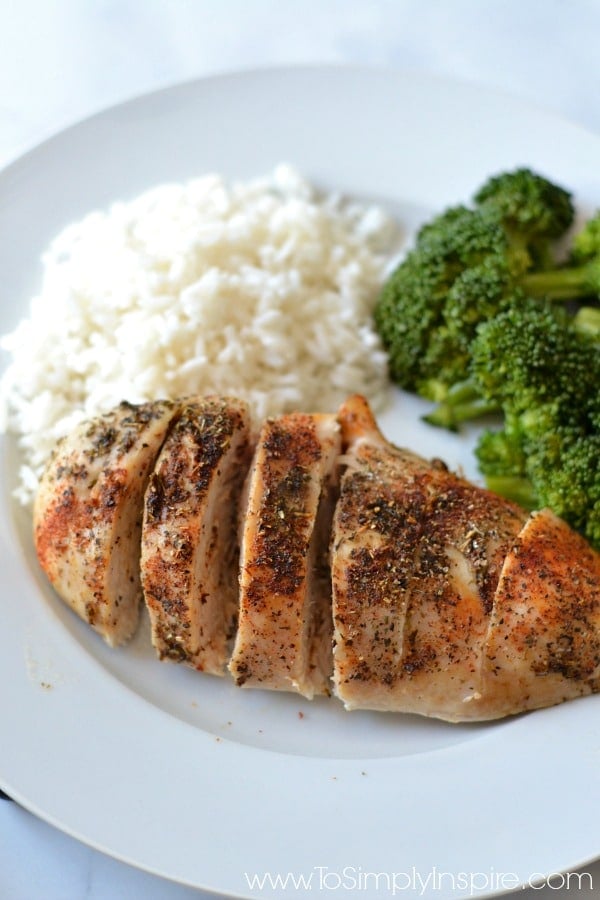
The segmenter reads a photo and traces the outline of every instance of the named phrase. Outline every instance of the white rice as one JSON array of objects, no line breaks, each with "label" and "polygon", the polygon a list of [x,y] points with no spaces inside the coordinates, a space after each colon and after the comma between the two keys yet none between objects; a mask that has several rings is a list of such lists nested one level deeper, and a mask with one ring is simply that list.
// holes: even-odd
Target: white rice
[{"label": "white rice", "polygon": [[152,189],[130,202],[115,204],[106,212],[95,212],[61,232],[44,255],[44,277],[40,293],[32,301],[29,317],[0,342],[12,359],[0,382],[0,428],[17,433],[23,462],[17,495],[24,504],[31,500],[47,457],[57,441],[77,423],[126,399],[132,402],[195,393],[230,393],[248,400],[257,418],[292,410],[332,411],[348,393],[363,392],[377,408],[383,406],[387,385],[386,356],[372,327],[371,312],[398,234],[394,223],[379,209],[346,202],[337,196],[319,194],[289,166],[279,166],[269,178],[229,185],[217,174]]}]

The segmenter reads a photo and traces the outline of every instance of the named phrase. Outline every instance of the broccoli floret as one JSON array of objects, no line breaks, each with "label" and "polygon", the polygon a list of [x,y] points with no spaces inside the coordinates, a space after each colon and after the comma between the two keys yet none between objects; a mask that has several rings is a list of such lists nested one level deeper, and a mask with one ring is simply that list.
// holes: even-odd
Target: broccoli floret
[{"label": "broccoli floret", "polygon": [[506,269],[511,276],[518,277],[532,265],[529,256],[523,249],[520,242],[513,244],[512,237],[506,230],[501,215],[494,207],[475,209],[464,206],[449,208],[421,228],[417,236],[416,247],[434,259],[443,259],[448,280],[452,281],[465,270],[491,259]]},{"label": "broccoli floret", "polygon": [[439,216],[421,230],[415,247],[391,275],[384,286],[374,312],[375,324],[388,352],[391,377],[403,387],[431,398],[437,396],[438,385],[448,386],[466,377],[469,360],[469,343],[478,323],[503,306],[505,292],[526,263],[520,251],[514,252],[495,212],[485,212],[456,207]]},{"label": "broccoli floret", "polygon": [[423,245],[429,240],[436,240],[440,238],[444,239],[449,226],[453,227],[457,222],[460,223],[463,218],[470,216],[471,210],[464,205],[458,205],[444,210],[422,225],[417,233],[416,244]]},{"label": "broccoli floret", "polygon": [[[454,385],[463,381],[468,373],[471,355],[470,346],[475,336],[479,324],[489,319],[512,304],[520,302],[523,294],[512,288],[511,278],[506,268],[494,257],[488,257],[482,263],[464,270],[455,280],[448,291],[441,309],[441,323],[427,348],[424,359],[425,371],[437,374],[418,384],[418,392],[427,399],[442,401]],[[461,403],[471,398],[460,396]]]},{"label": "broccoli floret", "polygon": [[495,432],[485,432],[480,438],[476,454],[488,487],[530,508],[548,506],[583,534],[596,546],[600,547],[600,374],[600,350],[595,340],[577,330],[564,312],[529,300],[518,309],[512,308],[482,326],[472,346],[473,358],[472,367],[474,386],[486,400],[497,400],[504,414],[504,428]]},{"label": "broccoli floret", "polygon": [[527,460],[527,473],[535,508],[547,506],[587,538],[596,548],[600,549],[600,431],[590,432],[583,429],[563,428],[558,421],[551,440],[542,440],[534,447],[530,445],[530,454]]},{"label": "broccoli floret", "polygon": [[600,213],[577,235],[569,266],[555,266],[552,244],[573,222],[571,195],[525,168],[491,179],[475,196],[475,209],[457,205],[421,228],[414,249],[388,280],[375,311],[375,322],[389,352],[391,376],[405,388],[416,391],[439,404],[425,419],[433,424],[454,429],[462,422],[493,412],[503,416],[503,427],[482,433],[476,455],[489,488],[532,509],[546,504],[600,548],[600,308],[597,302],[574,311],[575,303],[559,307],[546,300],[579,298],[591,294],[600,295]]},{"label": "broccoli floret", "polygon": [[[589,355],[596,359],[591,347],[600,345],[600,309],[583,306],[573,318],[564,310],[515,293],[512,298],[506,298],[504,306],[497,315],[481,325],[469,346],[471,375],[460,383],[429,396],[438,405],[423,419],[433,425],[456,431],[460,425],[495,411],[506,413],[507,405],[524,410],[538,407],[560,395],[571,416],[585,407],[585,395],[596,396],[598,392],[598,367],[593,364],[585,368]],[[582,356],[583,346],[587,347],[585,360]],[[526,376],[520,381],[522,370]]]},{"label": "broccoli floret", "polygon": [[[391,378],[405,388],[430,399],[441,399],[450,387],[466,378],[470,357],[470,344],[479,323],[493,316],[515,300],[521,282],[528,277],[543,244],[546,248],[572,221],[572,207],[567,192],[525,169],[490,180],[478,194],[477,207],[454,206],[435,217],[419,230],[414,249],[388,278],[375,309],[375,323],[389,355]],[[518,202],[529,204],[519,212]]]},{"label": "broccoli floret", "polygon": [[519,413],[540,407],[559,398],[565,409],[565,414],[574,415],[585,405],[587,397],[598,390],[598,368],[595,362],[597,352],[593,344],[573,327],[566,311],[525,297],[519,305],[515,304],[489,321],[481,325],[471,347],[472,358],[471,371],[476,388],[485,399],[494,400],[504,409]]},{"label": "broccoli floret", "polygon": [[517,412],[505,406],[504,426],[499,430],[488,430],[481,433],[475,452],[481,473],[485,476],[486,484],[489,489],[516,502],[528,509],[532,509],[540,504],[530,477],[531,453],[536,452],[548,462],[556,466],[559,449],[556,430],[560,422],[558,406],[553,402],[522,412]]},{"label": "broccoli floret", "polygon": [[[533,377],[537,372],[535,387],[539,395],[545,390],[547,369],[554,371],[552,360],[544,355],[543,348],[552,341],[561,347],[568,321],[566,312],[525,297],[518,289],[496,301],[497,311],[495,315],[484,300],[479,307],[474,301],[473,309],[480,308],[481,318],[468,327],[468,363],[465,370],[471,375],[443,392],[440,388],[436,395],[430,394],[429,399],[437,401],[437,406],[424,418],[428,423],[455,431],[460,424],[503,409],[505,392],[514,393],[514,386],[518,378],[518,367],[523,360],[528,368],[528,393],[520,396],[524,406],[531,402],[530,394],[534,390]],[[543,402],[536,393],[535,403]]]},{"label": "broccoli floret", "polygon": [[424,376],[422,360],[427,351],[431,338],[440,322],[440,310],[447,289],[443,264],[432,259],[416,250],[400,265],[384,286],[374,313],[375,323],[384,344],[388,351],[389,367],[391,378],[409,390],[416,390],[418,381]]},{"label": "broccoli floret", "polygon": [[487,258],[477,266],[466,269],[456,278],[448,292],[443,312],[445,323],[449,330],[463,346],[467,350],[476,332],[477,326],[495,315],[516,300],[523,296],[521,292],[513,288],[511,276],[505,266],[494,258]]},{"label": "broccoli floret", "polygon": [[483,431],[476,449],[477,459],[488,488],[530,509],[548,506],[600,549],[600,342],[600,322],[595,331],[589,321],[589,333],[579,329],[565,311],[528,298],[512,306],[480,326],[472,345],[471,379],[451,389],[443,402],[426,420],[451,428],[462,420],[476,417],[479,407],[496,403],[504,418],[502,429]]},{"label": "broccoli floret", "polygon": [[491,178],[479,189],[474,198],[475,203],[482,208],[495,210],[500,216],[511,241],[530,254],[534,267],[543,268],[554,264],[552,249],[553,242],[564,234],[573,222],[574,209],[570,193],[527,168],[521,168],[515,171],[501,174]]}]

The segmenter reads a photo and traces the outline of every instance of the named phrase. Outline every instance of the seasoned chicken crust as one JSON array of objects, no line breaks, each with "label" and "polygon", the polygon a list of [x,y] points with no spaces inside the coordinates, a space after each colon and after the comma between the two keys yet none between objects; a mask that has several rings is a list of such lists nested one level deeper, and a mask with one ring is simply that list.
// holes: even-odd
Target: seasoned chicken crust
[{"label": "seasoned chicken crust", "polygon": [[62,599],[112,646],[128,640],[137,625],[143,583],[157,655],[218,675],[228,669],[238,686],[297,692],[309,698],[332,691],[347,708],[414,713],[455,722],[484,721],[552,705],[600,691],[600,555],[548,509],[531,514],[456,475],[439,460],[426,460],[385,440],[365,399],[355,394],[335,415],[292,413],[265,421],[255,442],[248,410],[236,397],[200,397],[135,405],[124,403],[105,415],[82,424],[58,445],[45,471],[34,507],[34,539],[40,565]]},{"label": "seasoned chicken crust", "polygon": [[229,645],[235,633],[238,605],[237,576],[238,563],[237,512],[243,480],[249,465],[251,450],[251,422],[247,404],[234,398],[207,397],[187,400],[160,453],[145,494],[142,536],[141,571],[144,596],[150,615],[153,644],[160,657],[182,662],[203,671],[221,675],[229,656]]},{"label": "seasoned chicken crust", "polygon": [[139,567],[143,496],[154,462],[179,404],[168,401],[157,401],[138,405],[123,402],[115,410],[80,425],[58,445],[46,468],[35,500],[33,518],[35,547],[40,565],[61,598],[111,645],[121,644],[131,637],[138,624],[141,590]]},{"label": "seasoned chicken crust", "polygon": [[243,532],[240,563],[240,609],[238,631],[229,668],[238,685],[296,691],[310,698],[315,694],[328,693],[331,673],[331,599],[327,552],[328,535],[340,448],[340,430],[335,416],[296,413],[265,421],[260,433],[247,487],[247,505],[243,512]]},{"label": "seasoned chicken crust", "polygon": [[520,508],[451,474],[441,461],[428,462],[409,452],[390,445],[380,434],[365,399],[354,396],[342,408],[339,413],[346,448],[340,498],[334,518],[332,546],[334,641],[334,679],[336,694],[348,707],[410,712],[453,719],[467,718],[465,699],[478,689],[485,635],[504,558],[527,518]]}]

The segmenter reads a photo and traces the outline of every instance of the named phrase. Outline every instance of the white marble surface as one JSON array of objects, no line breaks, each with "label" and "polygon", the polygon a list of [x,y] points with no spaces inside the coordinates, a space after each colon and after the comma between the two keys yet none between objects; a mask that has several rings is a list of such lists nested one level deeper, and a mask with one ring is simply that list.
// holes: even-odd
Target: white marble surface
[{"label": "white marble surface", "polygon": [[[435,73],[499,88],[534,102],[600,132],[598,37],[600,30],[599,0],[13,0],[0,2],[0,166],[37,141],[71,123],[115,102],[174,82],[216,72],[264,65],[321,62],[354,62],[382,64]],[[87,848],[12,803],[0,802],[0,900],[136,900],[182,900],[209,896],[138,871]],[[545,888],[518,892],[523,899],[600,895],[600,863],[585,867],[593,878],[594,890]]]}]

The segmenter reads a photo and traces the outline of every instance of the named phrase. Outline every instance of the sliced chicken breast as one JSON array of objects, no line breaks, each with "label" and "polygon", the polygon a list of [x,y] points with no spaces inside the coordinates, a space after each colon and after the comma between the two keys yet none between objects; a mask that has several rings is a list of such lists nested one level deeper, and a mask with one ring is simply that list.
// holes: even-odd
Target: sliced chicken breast
[{"label": "sliced chicken breast", "polygon": [[34,540],[40,564],[61,598],[113,646],[127,640],[136,628],[143,584],[157,654],[207,672],[222,674],[231,651],[229,669],[238,685],[297,692],[309,698],[333,690],[347,708],[416,713],[458,722],[494,719],[600,691],[600,555],[549,510],[529,513],[451,473],[440,460],[429,461],[390,444],[380,433],[365,398],[354,396],[333,416],[296,413],[265,421],[254,453],[248,409],[241,400],[213,397],[118,406],[113,412],[84,423],[59,444],[46,469],[34,506]]},{"label": "sliced chicken breast", "polygon": [[328,539],[337,475],[337,463],[340,451],[340,429],[335,416],[297,413],[266,421],[261,431],[247,486],[247,507],[244,512],[240,565],[240,609],[238,631],[229,668],[238,686],[294,691],[308,697],[329,692],[331,669],[331,593],[328,563]]},{"label": "sliced chicken breast", "polygon": [[167,400],[136,405],[124,403],[105,415],[83,423],[59,443],[44,473],[34,505],[34,540],[39,562],[56,591],[67,604],[111,645],[121,644],[131,637],[137,627],[141,594],[139,567],[143,498],[148,478],[178,406]]},{"label": "sliced chicken breast", "polygon": [[229,398],[208,397],[187,402],[163,446],[146,493],[142,537],[141,573],[145,599],[150,615],[153,643],[160,657],[182,662],[203,671],[222,676],[237,619],[238,597],[238,556],[237,521],[239,496],[251,455],[251,426],[248,408],[243,401]]},{"label": "sliced chicken breast", "polygon": [[410,712],[453,720],[470,717],[469,700],[477,690],[493,600],[504,559],[527,517],[518,507],[451,474],[441,461],[429,462],[389,444],[380,433],[364,397],[353,397],[339,410],[345,451],[340,498],[334,517],[331,560],[333,587],[335,693],[349,709],[358,708]]}]

